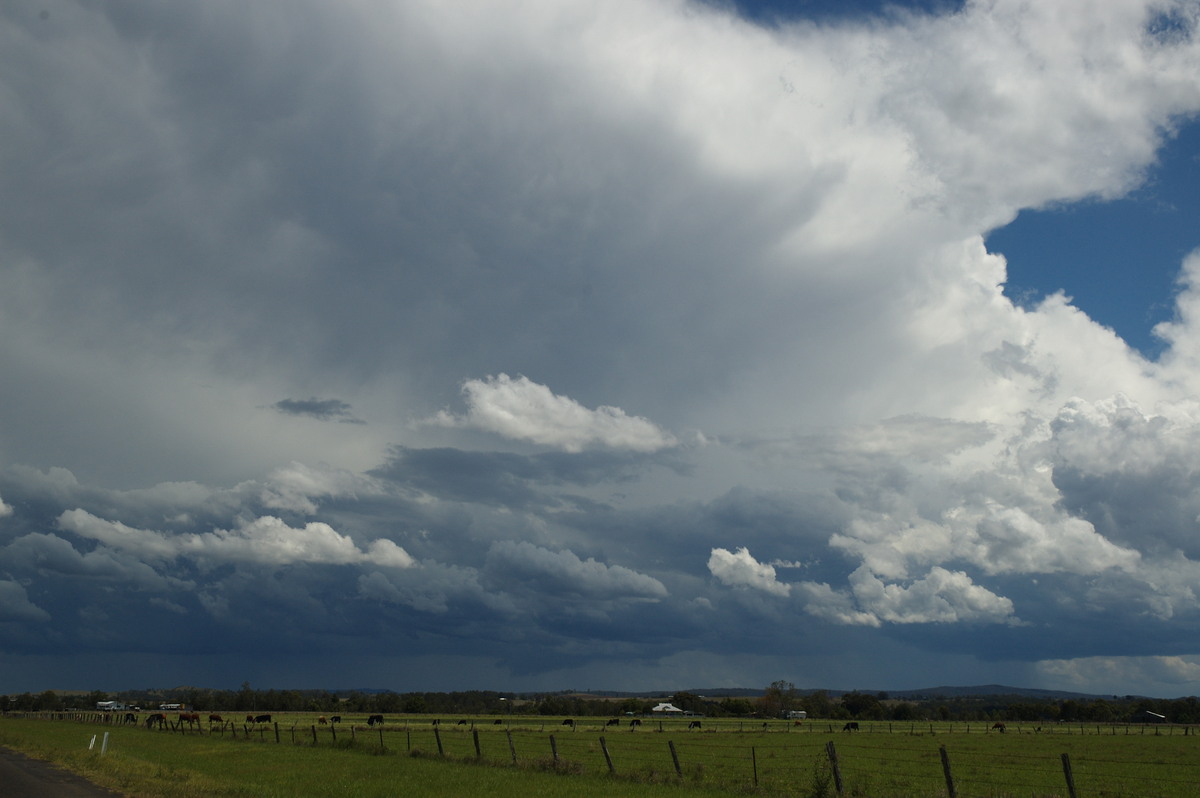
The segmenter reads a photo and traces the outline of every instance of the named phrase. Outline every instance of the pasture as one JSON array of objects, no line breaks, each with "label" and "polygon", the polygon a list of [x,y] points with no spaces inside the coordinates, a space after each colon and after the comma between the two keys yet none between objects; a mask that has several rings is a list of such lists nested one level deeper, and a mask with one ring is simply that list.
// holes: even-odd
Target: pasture
[{"label": "pasture", "polygon": [[[406,794],[437,795],[487,792],[491,796],[567,795],[664,796],[753,795],[826,796],[858,796],[945,796],[951,786],[958,796],[1075,796],[1191,796],[1200,792],[1200,737],[1192,727],[1010,724],[1001,732],[984,723],[859,723],[858,731],[842,731],[844,723],[809,720],[801,724],[702,718],[699,728],[688,728],[691,718],[645,719],[632,729],[628,719],[576,718],[482,716],[463,718],[397,715],[368,726],[366,716],[345,716],[341,724],[320,723],[317,715],[275,713],[271,722],[249,723],[242,717],[219,724],[171,724],[165,729],[97,722],[94,715],[60,716],[55,720],[7,717],[0,721],[0,744],[57,761],[115,789],[142,796],[273,795],[394,795],[400,784]],[[86,750],[89,739],[109,731],[108,753]]]}]

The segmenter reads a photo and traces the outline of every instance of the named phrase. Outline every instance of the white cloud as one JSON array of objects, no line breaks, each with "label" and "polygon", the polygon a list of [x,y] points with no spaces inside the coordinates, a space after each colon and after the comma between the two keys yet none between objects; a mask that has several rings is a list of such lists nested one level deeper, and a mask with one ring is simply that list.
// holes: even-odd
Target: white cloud
[{"label": "white cloud", "polygon": [[935,566],[923,577],[902,583],[886,583],[871,572],[865,565],[850,574],[848,581],[849,589],[839,591],[824,583],[802,582],[795,585],[798,595],[802,597],[804,609],[809,614],[838,624],[877,627],[884,624],[971,623],[1019,623],[1011,600],[974,583],[966,573]]},{"label": "white cloud", "polygon": [[301,562],[335,564],[370,563],[379,566],[406,568],[415,564],[415,560],[391,540],[379,539],[370,542],[366,551],[359,549],[350,537],[341,534],[323,522],[311,522],[300,528],[292,528],[276,517],[264,516],[243,523],[233,530],[218,529],[208,533],[171,535],[150,530],[132,528],[121,523],[103,520],[83,510],[77,509],[64,512],[59,519],[60,528],[148,559],[165,560],[184,557],[277,565]]},{"label": "white cloud", "polygon": [[776,581],[776,571],[772,565],[758,562],[750,553],[746,547],[739,547],[735,553],[720,547],[712,549],[707,566],[711,574],[723,584],[735,587],[748,587],[779,596],[787,596],[790,591],[790,585]]},{"label": "white cloud", "polygon": [[523,376],[513,379],[504,374],[482,380],[468,380],[462,385],[468,408],[466,416],[455,416],[443,411],[434,419],[437,423],[449,426],[464,426],[492,432],[513,439],[553,446],[569,452],[578,452],[593,446],[641,452],[651,452],[677,445],[676,439],[644,418],[628,416],[621,408],[605,406],[590,410],[571,399],[552,393],[548,387],[535,383]]},{"label": "white cloud", "polygon": [[960,571],[951,571],[935,566],[922,578],[913,580],[906,585],[885,583],[872,574],[866,567],[861,567],[851,574],[849,579],[852,591],[859,606],[885,622],[895,623],[1007,622],[1014,619],[1014,609],[1012,601],[975,584],[968,575]]}]

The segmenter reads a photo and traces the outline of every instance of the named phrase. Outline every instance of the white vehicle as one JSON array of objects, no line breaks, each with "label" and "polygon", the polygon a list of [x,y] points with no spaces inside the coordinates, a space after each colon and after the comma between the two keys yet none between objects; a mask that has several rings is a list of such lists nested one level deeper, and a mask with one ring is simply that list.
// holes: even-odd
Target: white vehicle
[{"label": "white vehicle", "polygon": [[101,701],[96,703],[96,709],[100,711],[123,711],[128,709],[127,705],[121,702],[115,701]]},{"label": "white vehicle", "polygon": [[793,710],[786,713],[786,718],[794,720],[803,720],[807,718],[807,712],[802,710]]}]

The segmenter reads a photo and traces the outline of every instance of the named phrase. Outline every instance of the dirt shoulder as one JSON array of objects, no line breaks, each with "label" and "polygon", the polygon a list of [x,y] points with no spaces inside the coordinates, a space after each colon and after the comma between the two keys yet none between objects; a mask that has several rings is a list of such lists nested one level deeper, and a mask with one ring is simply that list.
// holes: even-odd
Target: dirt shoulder
[{"label": "dirt shoulder", "polygon": [[29,757],[15,750],[0,747],[0,792],[7,798],[118,798],[122,794],[101,787],[78,775],[45,761]]}]

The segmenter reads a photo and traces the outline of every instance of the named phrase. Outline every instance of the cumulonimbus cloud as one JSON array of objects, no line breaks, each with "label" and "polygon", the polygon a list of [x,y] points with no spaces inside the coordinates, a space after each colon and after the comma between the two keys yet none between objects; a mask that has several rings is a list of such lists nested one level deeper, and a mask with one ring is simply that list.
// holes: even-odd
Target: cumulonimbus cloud
[{"label": "cumulonimbus cloud", "polygon": [[467,413],[460,416],[441,411],[433,422],[446,426],[470,427],[498,434],[511,439],[551,446],[569,452],[577,452],[595,446],[639,452],[654,452],[677,444],[675,437],[645,418],[629,415],[619,408],[606,406],[589,409],[569,397],[554,394],[548,387],[521,376],[514,379],[501,372],[498,376],[466,381],[461,388],[467,404]]}]

